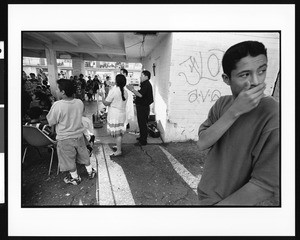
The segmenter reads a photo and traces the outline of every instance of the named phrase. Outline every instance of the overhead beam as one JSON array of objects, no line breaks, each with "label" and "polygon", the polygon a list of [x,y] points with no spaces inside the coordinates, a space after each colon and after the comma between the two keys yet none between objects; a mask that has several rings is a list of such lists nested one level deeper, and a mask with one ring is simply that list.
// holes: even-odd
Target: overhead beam
[{"label": "overhead beam", "polygon": [[[61,52],[68,52],[74,55],[82,53],[82,52],[90,54],[108,54],[111,56],[117,55],[126,57],[125,56],[125,54],[123,50],[113,49],[115,50],[98,50],[94,48],[88,47],[78,47],[80,48],[72,47],[68,46],[68,47],[54,45],[53,48],[55,50]],[[44,50],[44,46],[38,45],[28,44],[24,43],[23,45],[23,49],[42,50]]]},{"label": "overhead beam", "polygon": [[31,50],[23,49],[22,52],[22,56],[25,57],[31,57],[42,58],[46,58],[44,51],[43,52]]},{"label": "overhead beam", "polygon": [[51,45],[52,43],[52,41],[38,33],[32,32],[24,34],[28,37],[32,38],[32,39],[40,41],[46,44]]},{"label": "overhead beam", "polygon": [[122,49],[103,48],[102,49],[88,45],[81,45],[80,47],[76,47],[63,45],[62,44],[58,45],[54,44],[53,47],[55,50],[60,51],[65,51],[81,53],[83,52],[84,53],[103,54],[121,55],[125,55],[125,51]]},{"label": "overhead beam", "polygon": [[101,43],[96,37],[94,33],[87,33],[88,36],[98,47],[103,48],[103,45]]},{"label": "overhead beam", "polygon": [[97,54],[89,53],[88,54],[96,59],[97,59],[98,55],[97,57]]},{"label": "overhead beam", "polygon": [[71,55],[74,55],[78,57],[82,56],[81,55],[73,52],[69,52],[67,51],[65,52]]},{"label": "overhead beam", "polygon": [[55,34],[64,40],[73,45],[77,47],[78,47],[79,44],[78,43],[70,34],[66,33],[55,33]]},{"label": "overhead beam", "polygon": [[99,61],[116,62],[132,62],[132,63],[134,62],[141,63],[141,62],[140,58],[131,58],[127,60],[122,56],[114,56],[112,59],[107,56],[98,56],[97,60],[92,57],[88,55],[85,55],[84,60],[89,61]]},{"label": "overhead beam", "polygon": [[[85,53],[102,54],[121,55],[125,56],[126,54],[124,50],[124,49],[107,48],[103,48],[101,49],[97,47],[89,45],[81,45],[78,47],[73,46],[68,44],[60,44],[54,43],[52,46],[53,49],[60,52],[65,52],[80,53],[84,52]],[[22,45],[23,49],[29,49],[44,50],[45,46],[41,44],[37,44],[31,41],[26,41],[24,40]]]}]

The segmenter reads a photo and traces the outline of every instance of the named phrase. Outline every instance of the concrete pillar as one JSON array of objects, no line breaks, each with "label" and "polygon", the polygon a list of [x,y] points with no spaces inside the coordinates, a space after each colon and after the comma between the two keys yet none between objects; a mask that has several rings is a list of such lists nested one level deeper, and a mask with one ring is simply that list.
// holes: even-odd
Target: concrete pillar
[{"label": "concrete pillar", "polygon": [[73,77],[74,76],[80,77],[78,76],[82,73],[84,75],[85,75],[85,71],[84,60],[81,58],[72,58],[73,73]]},{"label": "concrete pillar", "polygon": [[58,78],[58,72],[57,65],[56,52],[57,51],[53,50],[52,46],[47,45],[46,47],[45,45],[45,50],[47,62],[48,70],[48,79],[50,86],[51,92],[53,96],[57,97],[56,94],[56,82]]}]

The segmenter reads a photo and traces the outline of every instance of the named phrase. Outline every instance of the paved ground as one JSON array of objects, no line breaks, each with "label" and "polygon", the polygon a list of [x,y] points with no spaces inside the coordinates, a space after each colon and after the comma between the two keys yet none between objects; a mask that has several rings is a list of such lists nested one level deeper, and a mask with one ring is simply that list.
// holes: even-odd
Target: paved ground
[{"label": "paved ground", "polygon": [[88,180],[85,169],[82,165],[78,165],[78,171],[83,180],[79,186],[67,185],[63,182],[64,173],[56,174],[57,166],[57,158],[54,159],[52,170],[50,176],[47,175],[49,164],[50,153],[46,150],[41,152],[43,159],[40,159],[37,152],[33,149],[30,150],[23,165],[22,186],[22,206],[52,206],[81,205],[101,205],[105,206],[124,205],[197,205],[197,200],[196,187],[201,175],[203,163],[203,156],[200,155],[194,142],[186,142],[188,143],[156,144],[151,144],[141,147],[137,147],[131,144],[124,144],[124,156],[111,159],[109,155],[112,151],[110,148],[111,144],[97,144],[92,160],[98,171],[98,177],[92,180]]},{"label": "paved ground", "polygon": [[[119,205],[197,205],[197,199],[196,188],[201,176],[205,154],[200,152],[194,142],[176,143],[164,144],[160,138],[148,138],[148,146],[137,147],[132,144],[136,142],[137,133],[138,129],[134,122],[131,122],[131,126],[124,138],[123,143],[123,156],[111,159],[109,156],[112,151],[111,147],[114,145],[114,139],[107,135],[105,126],[102,128],[95,129],[96,141],[94,148],[94,153],[91,159],[93,166],[97,169],[98,173],[97,177],[92,180],[88,180],[84,165],[78,165],[78,171],[83,180],[79,186],[67,185],[62,181],[66,173],[56,174],[57,168],[57,156],[53,161],[52,170],[50,175],[47,174],[49,166],[50,153],[45,149],[41,150],[41,158],[35,149],[30,149],[22,166],[22,206],[46,206],[89,205],[114,206]],[[96,102],[87,102],[85,111],[89,118],[96,110]]]},{"label": "paved ground", "polygon": [[[196,188],[201,176],[202,164],[200,155],[196,153],[197,147],[194,143],[181,143],[183,144],[153,145],[149,145],[141,147],[136,147],[130,144],[124,146],[124,156],[111,159],[108,154],[112,151],[108,145],[104,144],[99,147],[99,152],[96,156],[98,164],[99,200],[99,205],[192,205],[197,204],[197,199]],[[191,148],[195,154],[190,153]]]}]

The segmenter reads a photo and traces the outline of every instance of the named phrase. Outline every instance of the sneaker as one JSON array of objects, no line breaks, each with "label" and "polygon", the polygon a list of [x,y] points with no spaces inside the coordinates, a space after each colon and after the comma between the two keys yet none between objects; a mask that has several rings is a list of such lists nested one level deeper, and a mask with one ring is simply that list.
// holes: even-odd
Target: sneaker
[{"label": "sneaker", "polygon": [[88,174],[89,179],[93,179],[96,175],[96,171],[93,167],[92,169],[92,171],[93,172],[89,173]]},{"label": "sneaker", "polygon": [[64,182],[68,184],[79,185],[81,181],[81,179],[79,175],[78,178],[72,178],[71,174],[68,174],[68,176],[64,178]]}]

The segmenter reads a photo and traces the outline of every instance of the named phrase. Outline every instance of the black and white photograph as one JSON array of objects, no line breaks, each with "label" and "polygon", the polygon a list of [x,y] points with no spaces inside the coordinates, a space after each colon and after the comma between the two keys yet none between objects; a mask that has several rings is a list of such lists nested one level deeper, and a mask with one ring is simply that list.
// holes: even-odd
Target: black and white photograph
[{"label": "black and white photograph", "polygon": [[[294,142],[295,36],[295,9],[293,4],[273,5],[184,5],[94,4],[38,4],[8,4],[8,57],[7,61],[8,97],[8,166],[7,171],[8,235],[17,236],[271,236],[295,234],[295,149],[293,144],[287,149],[286,142]],[[88,14],[89,18],[74,17],[78,13]]]},{"label": "black and white photograph", "polygon": [[[121,206],[125,205],[142,206],[168,206],[209,205],[250,206],[257,205],[280,206],[279,157],[279,134],[280,32],[162,32],[22,32],[23,63],[22,68],[22,122],[23,127],[22,190],[22,206],[61,206],[80,205]],[[76,139],[82,137],[82,144],[66,143],[69,139]],[[39,147],[46,149],[42,155]],[[127,76],[130,70],[132,77]]]}]

